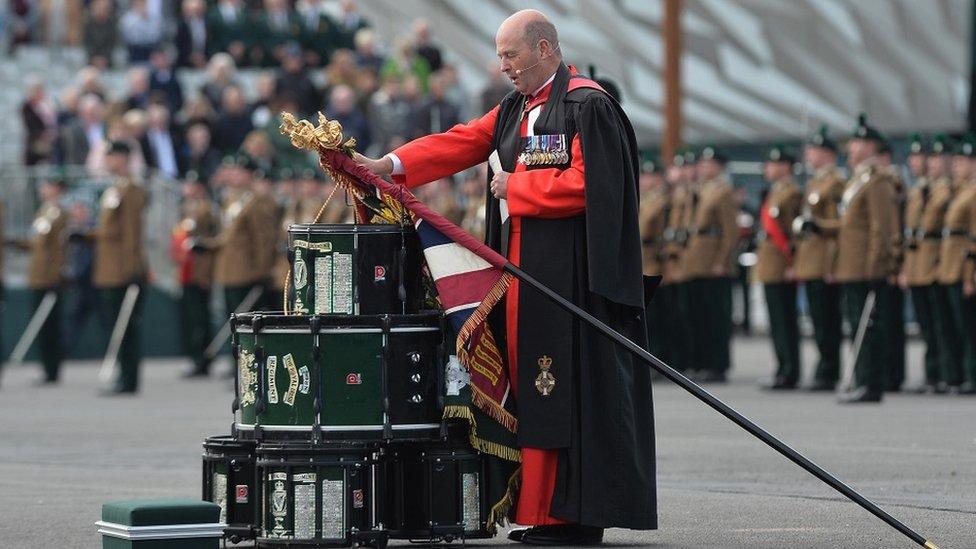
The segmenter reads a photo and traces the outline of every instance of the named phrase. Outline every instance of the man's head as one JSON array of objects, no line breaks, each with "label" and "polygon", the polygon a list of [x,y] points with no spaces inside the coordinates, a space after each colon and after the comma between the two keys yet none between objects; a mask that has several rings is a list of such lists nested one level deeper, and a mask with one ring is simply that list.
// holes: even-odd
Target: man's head
[{"label": "man's head", "polygon": [[953,179],[960,181],[969,180],[973,175],[974,164],[973,159],[976,158],[976,148],[971,140],[971,136],[967,135],[962,138],[957,144],[953,152],[951,169]]},{"label": "man's head", "polygon": [[775,182],[790,176],[795,159],[793,155],[787,150],[781,146],[774,146],[768,151],[765,163],[763,169],[764,178],[769,182]]},{"label": "man's head", "polygon": [[128,80],[129,94],[132,96],[139,96],[148,93],[150,88],[150,74],[147,68],[141,66],[130,69],[127,76]]},{"label": "man's head", "polygon": [[836,166],[837,162],[837,145],[829,136],[829,130],[828,126],[822,125],[819,130],[808,139],[803,151],[804,162],[812,169],[817,170],[822,168]]},{"label": "man's head", "polygon": [[344,115],[351,113],[355,109],[356,103],[355,93],[352,88],[346,85],[336,85],[333,89],[330,95],[330,109],[339,114]]},{"label": "man's head", "polygon": [[931,148],[925,162],[925,170],[928,176],[933,179],[937,179],[946,176],[949,171],[949,163],[952,147],[946,136],[942,134],[934,136]]},{"label": "man's head", "polygon": [[168,131],[170,123],[170,115],[169,110],[166,106],[159,104],[152,104],[147,108],[148,124],[149,128],[158,131]]},{"label": "man's head", "polygon": [[881,151],[884,140],[884,136],[876,129],[868,124],[866,114],[863,113],[859,115],[857,125],[847,144],[848,165],[853,166],[857,166],[867,161],[875,158]]},{"label": "man's head", "polygon": [[204,153],[209,149],[211,140],[211,133],[209,128],[206,123],[199,122],[191,125],[186,131],[186,141],[191,151],[195,152]]},{"label": "man's head", "polygon": [[45,178],[39,187],[39,191],[41,198],[44,202],[53,202],[58,200],[64,193],[64,188],[65,184],[63,180],[59,178]]},{"label": "man's head", "polygon": [[233,115],[243,114],[247,105],[243,90],[237,86],[228,86],[223,90],[222,101],[223,110],[227,113]]},{"label": "man's head", "polygon": [[186,175],[182,189],[183,196],[188,199],[199,199],[206,198],[208,192],[206,184],[199,176],[197,173],[191,170]]},{"label": "man's head", "polygon": [[642,194],[653,191],[663,186],[665,183],[663,167],[655,160],[648,158],[643,161],[641,165],[641,173],[639,177],[639,189]]},{"label": "man's head", "polygon": [[151,52],[150,63],[154,70],[161,71],[170,70],[172,67],[172,58],[168,49],[164,47],[157,47]]},{"label": "man's head", "polygon": [[79,116],[82,122],[87,125],[102,124],[104,121],[104,110],[102,101],[97,95],[89,94],[82,97],[79,102],[78,108]]},{"label": "man's head", "polygon": [[527,9],[515,13],[503,22],[496,33],[496,52],[500,60],[500,70],[508,77],[519,92],[526,95],[533,93],[553,74],[561,62],[561,56],[556,28],[545,15],[536,10]]},{"label": "man's head", "polygon": [[202,17],[205,12],[203,0],[184,0],[182,3],[182,13],[185,19],[193,19]]},{"label": "man's head", "polygon": [[430,27],[429,23],[426,19],[420,18],[413,21],[413,28],[414,40],[417,45],[426,45],[430,40]]},{"label": "man's head", "polygon": [[106,154],[105,161],[106,168],[111,175],[120,177],[129,175],[129,161],[130,149],[128,145],[121,141],[114,141],[109,144]]},{"label": "man's head", "polygon": [[702,150],[699,156],[697,167],[697,174],[700,179],[707,181],[721,176],[725,171],[728,159],[724,152],[713,146],[705,146]]}]

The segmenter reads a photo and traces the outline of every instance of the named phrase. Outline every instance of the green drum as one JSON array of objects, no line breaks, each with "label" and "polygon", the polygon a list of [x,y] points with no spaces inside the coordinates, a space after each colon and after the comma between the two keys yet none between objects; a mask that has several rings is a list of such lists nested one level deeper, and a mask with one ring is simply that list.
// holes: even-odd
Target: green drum
[{"label": "green drum", "polygon": [[304,314],[343,314],[360,315],[393,313],[402,314],[419,312],[423,306],[422,259],[419,242],[415,229],[409,225],[296,224],[289,227],[289,256],[292,267],[292,286],[294,293],[289,297],[292,310]]},{"label": "green drum", "polygon": [[236,315],[232,320],[233,347],[237,362],[237,432],[242,438],[323,440],[348,439],[391,440],[430,440],[438,437],[442,424],[444,363],[440,313],[401,315],[341,316],[267,315],[252,313]]},{"label": "green drum", "polygon": [[257,541],[257,547],[285,547],[296,546],[339,547],[385,540],[387,534],[376,531],[377,517],[379,446],[375,443],[348,442],[340,444],[281,443],[259,444],[257,450],[258,483],[261,490],[260,526]]}]

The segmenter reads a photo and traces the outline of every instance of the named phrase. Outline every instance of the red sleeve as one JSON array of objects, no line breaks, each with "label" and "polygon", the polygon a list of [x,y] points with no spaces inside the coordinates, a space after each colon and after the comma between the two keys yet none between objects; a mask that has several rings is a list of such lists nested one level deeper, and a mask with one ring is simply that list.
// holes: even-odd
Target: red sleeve
[{"label": "red sleeve", "polygon": [[572,162],[569,168],[563,169],[554,168],[517,171],[509,176],[508,183],[507,196],[510,215],[526,217],[553,218],[569,217],[582,214],[585,210],[585,185],[584,160],[578,133],[571,142]]},{"label": "red sleeve", "polygon": [[455,174],[487,160],[491,152],[491,144],[499,107],[497,106],[480,118],[463,125],[456,125],[446,132],[418,138],[394,150],[393,153],[401,160],[405,174],[393,177],[396,182],[411,188]]}]

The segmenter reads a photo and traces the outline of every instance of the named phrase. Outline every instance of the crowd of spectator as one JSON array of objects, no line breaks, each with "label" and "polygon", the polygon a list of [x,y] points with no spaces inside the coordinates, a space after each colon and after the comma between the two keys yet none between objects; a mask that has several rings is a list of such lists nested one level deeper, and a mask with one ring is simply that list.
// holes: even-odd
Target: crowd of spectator
[{"label": "crowd of spectator", "polygon": [[[243,150],[270,173],[283,166],[299,170],[314,161],[292,147],[278,132],[278,113],[285,110],[307,118],[319,111],[341,122],[347,137],[355,137],[360,151],[379,155],[413,138],[446,130],[493,107],[511,88],[494,63],[488,67],[488,83],[480,97],[472,98],[460,84],[457,70],[431,36],[430,25],[424,20],[413,21],[409,32],[386,47],[353,1],[234,0],[165,2],[161,0],[54,0],[9,2],[6,25],[10,49],[32,42],[74,44],[84,49],[88,64],[61,90],[47,90],[40,79],[30,78],[21,114],[26,130],[24,164],[84,165],[92,176],[104,173],[105,143],[121,140],[130,144],[132,169],[138,174],[149,168],[176,179],[192,173],[206,182],[225,156]],[[106,90],[104,72],[126,71],[125,90]],[[186,90],[179,75],[184,71],[203,72],[202,86]],[[463,183],[437,187],[457,198],[457,211],[465,210]]]}]

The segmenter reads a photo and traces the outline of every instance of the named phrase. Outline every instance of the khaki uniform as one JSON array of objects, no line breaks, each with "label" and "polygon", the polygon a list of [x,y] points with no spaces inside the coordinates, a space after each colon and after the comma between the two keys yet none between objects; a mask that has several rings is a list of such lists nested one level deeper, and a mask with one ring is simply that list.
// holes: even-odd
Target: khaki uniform
[{"label": "khaki uniform", "polygon": [[[665,241],[665,234],[669,219],[671,193],[668,185],[664,184],[659,188],[640,197],[639,224],[642,246],[643,274],[648,275],[663,275],[666,262]],[[672,285],[659,286],[648,305],[646,314],[647,332],[650,352],[663,360],[670,362],[674,359],[671,352],[671,341],[677,334],[674,315],[674,293]]]},{"label": "khaki uniform", "polygon": [[[757,251],[757,263],[754,270],[756,280],[764,285],[764,290],[777,365],[773,383],[778,387],[791,388],[797,385],[801,372],[799,348],[799,332],[796,305],[796,284],[786,278],[787,270],[791,268],[793,242],[791,236],[792,221],[799,215],[802,198],[802,191],[790,177],[774,182],[761,209],[760,224],[762,228]],[[773,228],[762,222],[763,218],[770,219],[773,225],[786,240],[786,251],[777,245],[769,231]]]},{"label": "khaki uniform", "polygon": [[693,197],[692,191],[688,186],[676,187],[671,193],[670,206],[663,235],[664,241],[663,245],[664,259],[663,271],[664,277],[662,284],[678,284],[687,280],[681,267],[688,239],[688,227],[690,223]]},{"label": "khaki uniform", "polygon": [[904,323],[905,294],[895,279],[902,269],[904,246],[904,219],[903,215],[906,201],[904,183],[897,167],[892,165],[881,170],[882,175],[891,188],[893,199],[888,208],[890,218],[891,230],[889,243],[890,257],[886,280],[881,289],[878,319],[879,328],[883,335],[882,344],[885,368],[885,390],[899,391],[905,379],[905,349],[906,345]]},{"label": "khaki uniform", "polygon": [[[817,223],[829,235],[837,234],[838,255],[834,270],[834,279],[842,285],[846,316],[850,325],[857,330],[870,291],[876,291],[876,299],[880,302],[880,283],[890,272],[893,263],[891,244],[894,220],[890,210],[896,204],[894,189],[875,166],[863,164],[856,167],[844,191],[839,208],[841,216],[837,221],[824,220]],[[872,392],[882,393],[885,384],[883,340],[879,330],[867,330],[855,364],[856,385]],[[871,318],[878,318],[878,305]]]},{"label": "khaki uniform", "polygon": [[[688,244],[682,255],[681,274],[689,280],[690,313],[694,336],[692,345],[693,355],[691,367],[704,371],[702,379],[723,379],[730,366],[731,318],[731,283],[734,270],[734,255],[740,236],[736,220],[738,209],[731,184],[723,177],[701,183],[692,199]],[[716,267],[724,267],[725,273],[718,276],[715,272]]]},{"label": "khaki uniform", "polygon": [[123,288],[134,282],[142,282],[147,274],[147,264],[143,249],[142,235],[143,227],[143,213],[148,201],[147,191],[140,185],[124,178],[103,192],[100,201],[99,222],[94,232],[95,244],[95,262],[93,272],[93,285],[97,288]]},{"label": "khaki uniform", "polygon": [[838,207],[845,189],[846,182],[839,171],[832,166],[816,171],[807,183],[801,209],[801,222],[807,220],[813,223],[793,227],[798,230],[794,269],[795,278],[803,283],[819,356],[814,376],[814,385],[826,389],[834,387],[839,379],[842,332],[842,323],[840,289],[831,279],[837,256],[837,239],[817,229],[822,223],[836,223],[839,217]]},{"label": "khaki uniform", "polygon": [[276,239],[278,235],[276,218],[276,213],[272,213],[270,207],[277,209],[276,205],[268,201],[256,199],[253,193],[246,191],[230,194],[224,203],[222,215],[222,230],[212,245],[216,249],[214,277],[217,283],[227,287],[248,287],[268,281],[271,271]]},{"label": "khaki uniform", "polygon": [[945,358],[943,362],[945,383],[951,387],[965,382],[969,390],[976,384],[976,297],[964,295],[963,282],[973,283],[974,272],[976,268],[976,182],[966,181],[959,189],[949,204],[945,216],[939,261],[938,276],[942,300],[940,309],[942,324],[940,328]]},{"label": "khaki uniform", "polygon": [[[193,373],[201,375],[209,374],[210,359],[204,354],[211,337],[211,317],[209,305],[213,280],[214,254],[212,250],[196,247],[186,252],[181,269],[182,294],[180,299],[181,333],[184,351],[193,360]],[[196,242],[210,240],[219,232],[219,217],[214,204],[209,198],[187,199],[183,205],[183,217],[174,231],[185,235],[187,242]]]},{"label": "khaki uniform", "polygon": [[[95,253],[93,273],[93,287],[98,288],[104,317],[115,321],[119,316],[129,285],[142,285],[147,275],[147,264],[143,250],[143,214],[148,201],[148,193],[142,186],[127,178],[119,178],[115,184],[104,191],[100,199],[100,210],[98,223],[93,233],[95,241]],[[113,390],[123,392],[135,392],[138,387],[140,359],[141,306],[144,292],[140,291],[124,334],[119,352],[120,369]]]}]

